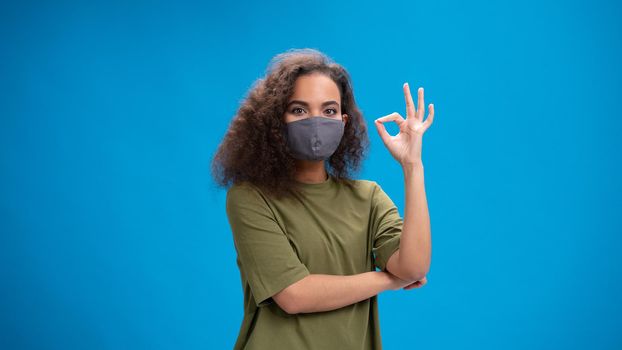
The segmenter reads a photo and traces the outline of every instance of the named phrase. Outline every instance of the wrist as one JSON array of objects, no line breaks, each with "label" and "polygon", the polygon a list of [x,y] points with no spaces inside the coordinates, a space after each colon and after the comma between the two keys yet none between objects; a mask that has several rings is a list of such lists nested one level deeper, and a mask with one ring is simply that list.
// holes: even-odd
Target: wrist
[{"label": "wrist", "polygon": [[416,168],[418,167],[423,168],[423,163],[421,159],[414,159],[416,160],[411,160],[399,162],[403,168]]},{"label": "wrist", "polygon": [[404,175],[422,175],[423,173],[424,167],[422,161],[418,161],[416,162],[402,163],[402,168]]},{"label": "wrist", "polygon": [[384,291],[388,290],[392,290],[394,287],[395,280],[394,279],[390,273],[385,271],[379,271],[381,279],[382,286],[382,290]]}]

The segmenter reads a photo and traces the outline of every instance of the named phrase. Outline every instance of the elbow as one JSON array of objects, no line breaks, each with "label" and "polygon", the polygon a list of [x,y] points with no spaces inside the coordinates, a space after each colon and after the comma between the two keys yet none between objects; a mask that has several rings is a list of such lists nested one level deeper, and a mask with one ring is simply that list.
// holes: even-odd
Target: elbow
[{"label": "elbow", "polygon": [[282,310],[289,314],[296,314],[301,313],[301,306],[300,299],[301,299],[295,289],[290,286],[275,294],[273,297],[274,300]]},{"label": "elbow", "polygon": [[285,312],[288,314],[293,315],[298,314],[298,311],[293,307],[295,306],[289,305],[283,305],[279,304],[280,308]]},{"label": "elbow", "polygon": [[299,308],[295,300],[292,300],[285,303],[282,304],[284,305],[280,305],[281,309],[287,313],[292,315],[300,313]]},{"label": "elbow", "polygon": [[409,281],[413,283],[417,281],[422,280],[427,274],[427,272],[422,272],[418,270],[416,271],[407,273],[406,275],[407,281]]},{"label": "elbow", "polygon": [[409,269],[405,269],[402,271],[400,271],[400,274],[396,276],[406,281],[411,282],[413,283],[422,279],[427,275],[429,270],[428,268],[424,268],[418,267],[414,267]]},{"label": "elbow", "polygon": [[411,283],[413,283],[425,277],[425,273],[423,276],[420,272],[414,271],[405,271],[393,272],[389,270],[386,271],[392,274],[396,277],[404,281]]},{"label": "elbow", "polygon": [[422,279],[427,275],[430,266],[429,259],[426,261],[417,260],[403,261],[404,257],[400,256],[400,250],[397,250],[388,261],[386,265],[386,270],[395,276],[407,282],[413,283]]},{"label": "elbow", "polygon": [[410,282],[415,282],[420,280],[424,278],[428,274],[430,266],[429,260],[425,261],[417,261],[413,263],[400,265],[399,271],[400,275],[395,275],[398,277]]}]

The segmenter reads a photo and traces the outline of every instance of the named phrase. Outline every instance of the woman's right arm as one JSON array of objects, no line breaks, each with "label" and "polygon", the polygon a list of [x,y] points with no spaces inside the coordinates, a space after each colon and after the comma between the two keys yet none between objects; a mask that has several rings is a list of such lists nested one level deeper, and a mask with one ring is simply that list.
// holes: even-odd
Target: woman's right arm
[{"label": "woman's right arm", "polygon": [[272,297],[277,304],[285,311],[290,314],[328,311],[340,308],[369,298],[386,290],[396,290],[413,283],[415,281],[404,281],[387,272],[381,271],[371,271],[353,275],[345,275],[311,274],[281,290]]},{"label": "woman's right arm", "polygon": [[227,193],[226,208],[241,269],[245,276],[258,306],[271,297],[286,313],[305,313],[334,310],[369,298],[387,289],[399,289],[414,282],[402,280],[386,271],[372,271],[351,275],[311,274],[299,258],[261,193],[252,186],[232,186]]}]

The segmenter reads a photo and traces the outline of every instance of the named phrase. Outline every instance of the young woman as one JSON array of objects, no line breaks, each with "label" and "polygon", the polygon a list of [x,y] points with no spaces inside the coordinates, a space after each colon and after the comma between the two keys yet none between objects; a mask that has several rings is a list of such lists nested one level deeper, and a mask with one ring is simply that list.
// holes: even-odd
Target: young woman
[{"label": "young woman", "polygon": [[[403,221],[393,202],[375,181],[351,179],[351,172],[358,171],[368,145],[367,130],[362,114],[355,102],[349,75],[345,69],[316,49],[288,50],[272,58],[264,78],[257,80],[242,103],[214,157],[212,169],[218,184],[229,187],[226,198],[226,211],[231,228],[244,295],[244,317],[234,349],[382,349],[376,295],[384,290],[411,289],[425,285],[431,257],[430,223],[424,187],[423,166],[421,159],[422,135],[433,121],[433,105],[429,106],[429,117],[423,121],[423,89],[419,88],[417,110],[413,102],[408,85],[404,84],[407,118],[393,113],[375,120],[376,127],[386,147],[402,167],[405,180],[405,207]],[[399,125],[400,132],[395,137],[388,134],[383,123],[393,121]]]}]

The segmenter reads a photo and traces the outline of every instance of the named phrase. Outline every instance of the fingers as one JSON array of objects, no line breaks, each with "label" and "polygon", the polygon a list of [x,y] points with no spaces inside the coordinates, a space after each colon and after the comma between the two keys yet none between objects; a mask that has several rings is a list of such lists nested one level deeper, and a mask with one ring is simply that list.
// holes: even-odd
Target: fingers
[{"label": "fingers", "polygon": [[423,279],[416,281],[402,289],[407,290],[421,287],[427,283],[427,279],[425,276]]},{"label": "fingers", "polygon": [[413,283],[403,288],[404,290],[408,290],[416,288],[419,288],[423,285],[419,282],[414,282],[416,283]]},{"label": "fingers", "polygon": [[433,123],[434,117],[434,106],[433,104],[429,104],[428,109],[428,116],[424,123],[425,125],[425,126],[426,131],[428,127]]},{"label": "fingers", "polygon": [[424,111],[424,90],[421,86],[418,90],[418,94],[417,113],[417,118],[421,121],[423,121]]},{"label": "fingers", "polygon": [[375,121],[378,122],[378,121],[382,122],[391,121],[397,121],[395,122],[399,125],[406,120],[399,114],[400,113],[394,112],[390,114],[376,119]]},{"label": "fingers", "polygon": [[391,135],[387,131],[383,123],[390,121],[395,121],[399,125],[404,122],[404,118],[396,112],[376,119],[375,124],[381,138],[386,145],[390,141]]},{"label": "fingers", "polygon": [[404,83],[403,87],[405,100],[406,104],[407,114],[407,118],[415,117],[415,113],[416,111],[412,97],[408,83]]}]

